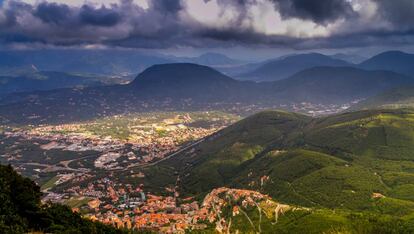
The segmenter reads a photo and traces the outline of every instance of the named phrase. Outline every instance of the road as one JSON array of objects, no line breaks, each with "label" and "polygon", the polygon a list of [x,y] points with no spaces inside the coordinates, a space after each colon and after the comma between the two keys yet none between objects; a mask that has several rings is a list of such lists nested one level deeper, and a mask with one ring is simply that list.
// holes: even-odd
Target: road
[{"label": "road", "polygon": [[[70,171],[83,172],[90,171],[90,169],[88,170],[77,169],[69,167],[69,163],[80,160],[93,157],[94,157],[98,156],[94,153],[95,154],[85,156],[80,158],[73,159],[59,162],[60,163],[55,164],[51,164],[31,163],[22,163],[26,165],[39,166],[45,167],[47,171],[57,171],[66,170]],[[128,167],[120,169],[110,170],[112,171],[129,170],[127,169],[134,168],[144,168],[156,165],[177,155],[203,142],[207,138],[202,138],[195,142],[174,152],[167,156],[155,162],[149,163],[142,163],[129,165]],[[61,165],[63,166],[59,166],[59,164]]]},{"label": "road", "polygon": [[42,170],[50,172],[53,171],[67,171],[65,170],[71,171],[82,172],[86,172],[86,170],[76,169],[68,167],[63,167],[59,166],[56,164],[50,164],[32,163],[22,163],[22,165],[26,165],[37,166],[46,167]]}]

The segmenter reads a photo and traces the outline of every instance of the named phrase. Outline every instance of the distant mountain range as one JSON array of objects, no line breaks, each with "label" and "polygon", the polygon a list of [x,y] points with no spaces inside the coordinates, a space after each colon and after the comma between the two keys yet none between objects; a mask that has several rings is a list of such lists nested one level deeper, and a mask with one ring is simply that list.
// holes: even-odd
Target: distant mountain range
[{"label": "distant mountain range", "polygon": [[100,76],[91,76],[71,74],[62,72],[30,72],[25,74],[14,76],[0,76],[0,95],[2,95],[17,92],[26,92],[48,90],[63,88],[84,87],[94,86],[109,85],[117,83],[123,81],[112,78]]},{"label": "distant mountain range", "polygon": [[57,50],[50,49],[46,50],[0,50],[0,75],[7,76],[14,76],[29,72],[46,71],[56,71],[82,75],[89,74],[111,76],[123,76],[140,73],[151,65],[173,63],[193,63],[212,67],[226,74],[243,80],[266,81],[274,81],[287,78],[292,75],[305,69],[320,66],[328,66],[332,67],[351,66],[369,70],[386,70],[412,76],[414,72],[412,66],[414,55],[396,51],[385,52],[360,63],[356,63],[364,59],[360,56],[349,54],[336,54],[330,56],[316,53],[288,55],[275,59],[250,63],[240,60],[234,59],[220,53],[206,53],[196,57],[178,57],[155,53],[132,50],[100,49],[80,50]]},{"label": "distant mountain range", "polygon": [[358,64],[366,60],[367,58],[363,56],[355,54],[340,53],[336,53],[338,54],[330,55],[331,58],[342,60],[345,61],[349,63],[356,64]]},{"label": "distant mountain range", "polygon": [[288,56],[278,60],[274,60],[266,63],[259,67],[253,71],[239,76],[240,78],[248,80],[265,81],[274,81],[284,79],[302,70],[314,67],[323,66],[333,66],[337,67],[342,66],[350,66],[352,65],[342,60],[334,59],[326,55],[315,53],[305,54]]},{"label": "distant mountain range", "polygon": [[350,60],[351,55],[339,54],[329,56],[317,53],[305,54],[301,54],[281,57],[280,59],[276,59],[265,62],[245,73],[237,74],[237,78],[244,80],[265,81],[274,81],[284,79],[296,73],[309,68],[322,66],[331,67],[354,67],[367,70],[382,70],[395,72],[412,77],[414,74],[414,69],[412,65],[414,62],[414,54],[410,54],[397,51],[389,51],[377,55],[358,64],[347,62],[343,60]]},{"label": "distant mountain range", "polygon": [[56,50],[51,49],[47,50],[6,50],[0,51],[0,75],[15,75],[23,72],[44,71],[54,71],[83,74],[107,75],[120,76],[134,74],[136,75],[152,65],[178,62],[191,63],[216,67],[225,67],[245,64],[246,62],[233,59],[218,53],[206,53],[196,57],[178,57],[170,56],[158,53],[151,53],[132,50],[101,49],[79,50]]},{"label": "distant mountain range", "polygon": [[288,78],[274,83],[274,92],[278,93],[278,97],[288,101],[298,101],[296,102],[306,101],[316,103],[344,103],[359,99],[363,99],[392,88],[414,83],[414,79],[409,77],[392,72],[384,71],[368,71],[351,67],[316,67],[304,70]]},{"label": "distant mountain range", "polygon": [[159,54],[152,54],[134,51],[135,50],[106,50],[24,50],[0,51],[0,74],[14,74],[21,71],[33,71],[33,69],[40,71],[55,71],[88,74],[122,75],[131,74],[136,74],[148,67],[155,64],[169,63],[174,62]]},{"label": "distant mountain range", "polygon": [[246,62],[244,61],[234,59],[222,54],[218,53],[206,53],[196,57],[175,57],[172,59],[178,62],[188,63],[192,63],[214,67],[222,67],[233,66],[242,64],[246,64]]},{"label": "distant mountain range", "polygon": [[414,76],[414,54],[410,54],[399,51],[389,51],[377,55],[361,63],[359,66],[364,69],[375,70],[385,70],[392,71],[410,76]]},{"label": "distant mountain range", "polygon": [[12,122],[27,122],[72,121],[128,112],[159,110],[185,110],[218,109],[224,110],[237,106],[241,108],[252,106],[263,108],[269,108],[283,104],[307,102],[329,104],[343,104],[358,99],[366,98],[392,88],[404,85],[414,85],[414,80],[399,74],[383,71],[365,71],[357,68],[341,67],[318,67],[305,70],[282,81],[257,83],[250,81],[241,81],[235,80],[209,67],[200,65],[184,63],[155,65],[145,70],[132,82],[126,85],[116,85],[97,87],[69,89],[63,89],[48,91],[11,94],[0,99],[0,116]]}]

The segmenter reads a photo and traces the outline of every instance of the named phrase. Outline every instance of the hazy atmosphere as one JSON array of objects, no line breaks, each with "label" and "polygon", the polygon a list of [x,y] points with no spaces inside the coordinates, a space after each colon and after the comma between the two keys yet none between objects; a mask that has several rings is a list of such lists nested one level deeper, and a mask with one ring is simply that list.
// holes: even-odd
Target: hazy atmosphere
[{"label": "hazy atmosphere", "polygon": [[0,0],[0,233],[11,234],[29,233],[130,234],[146,233],[289,234],[414,234],[414,0],[39,0]]}]

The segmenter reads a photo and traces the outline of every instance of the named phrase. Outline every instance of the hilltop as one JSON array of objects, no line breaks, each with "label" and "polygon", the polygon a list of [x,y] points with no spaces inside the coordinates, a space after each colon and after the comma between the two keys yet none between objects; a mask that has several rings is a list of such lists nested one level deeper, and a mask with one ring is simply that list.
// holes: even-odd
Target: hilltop
[{"label": "hilltop", "polygon": [[260,86],[249,82],[243,82],[237,81],[209,67],[201,65],[186,63],[176,63],[174,64],[154,65],[138,75],[134,81],[130,83],[129,87],[141,97],[147,99],[160,99],[165,98],[178,99],[185,98],[202,101],[201,102],[230,100],[234,99],[243,100],[247,95],[254,99],[254,94],[260,94],[255,90]]},{"label": "hilltop", "polygon": [[414,54],[405,53],[400,51],[388,51],[377,55],[359,64],[360,68],[372,70],[386,70],[395,72],[410,76],[414,76],[414,69],[412,65],[414,62]]}]

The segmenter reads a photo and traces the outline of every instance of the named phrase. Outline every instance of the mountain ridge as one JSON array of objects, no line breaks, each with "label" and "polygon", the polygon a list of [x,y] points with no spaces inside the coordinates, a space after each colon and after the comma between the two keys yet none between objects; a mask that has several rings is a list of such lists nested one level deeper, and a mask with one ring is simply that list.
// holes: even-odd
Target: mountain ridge
[{"label": "mountain ridge", "polygon": [[[235,80],[209,67],[201,65],[184,63],[157,65],[147,69],[142,73],[130,84],[71,89],[65,89],[28,93],[13,94],[5,96],[0,99],[0,116],[13,122],[29,121],[34,122],[56,121],[60,119],[64,121],[82,120],[86,118],[94,118],[103,116],[133,112],[150,111],[166,111],[174,109],[185,110],[202,110],[217,109],[224,110],[237,107],[255,108],[260,109],[290,104],[306,102],[327,105],[335,105],[347,103],[362,98],[366,98],[391,88],[414,83],[412,79],[393,73],[381,71],[366,71],[355,68],[339,67],[332,67],[312,68],[298,73],[287,79],[274,82],[263,82],[241,81]],[[73,106],[77,107],[76,112],[71,111]]]},{"label": "mountain ridge", "polygon": [[246,73],[240,76],[244,79],[254,80],[259,81],[275,81],[287,78],[292,75],[303,70],[314,67],[319,66],[351,66],[353,65],[342,60],[332,58],[332,57],[318,53],[310,53],[308,54],[303,54],[287,56],[280,59],[273,60],[266,63],[251,72]]},{"label": "mountain ridge", "polygon": [[[414,123],[412,119],[413,109],[401,109],[397,110],[370,110],[345,113],[324,117],[314,118],[294,113],[275,111],[261,112],[240,121],[207,138],[197,146],[161,163],[155,168],[149,168],[143,172],[156,177],[150,179],[156,186],[165,187],[170,181],[157,182],[155,171],[175,173],[181,176],[179,186],[181,193],[191,196],[208,192],[212,188],[226,186],[243,189],[252,189],[268,195],[282,203],[310,207],[342,208],[352,210],[373,210],[382,212],[383,206],[394,205],[403,209],[405,201],[414,202],[414,196],[400,196],[402,185],[407,185],[403,178],[414,177],[408,168],[414,168],[412,150],[414,146],[413,141]],[[379,204],[372,196],[379,194],[384,197]],[[400,164],[407,168],[392,167]],[[384,211],[388,214],[393,214],[393,211]]]},{"label": "mountain ridge", "polygon": [[376,55],[371,58],[366,60],[358,65],[358,67],[370,70],[386,70],[395,72],[399,73],[413,77],[414,75],[414,69],[412,65],[414,62],[414,54],[411,54],[400,51],[387,51]]}]

